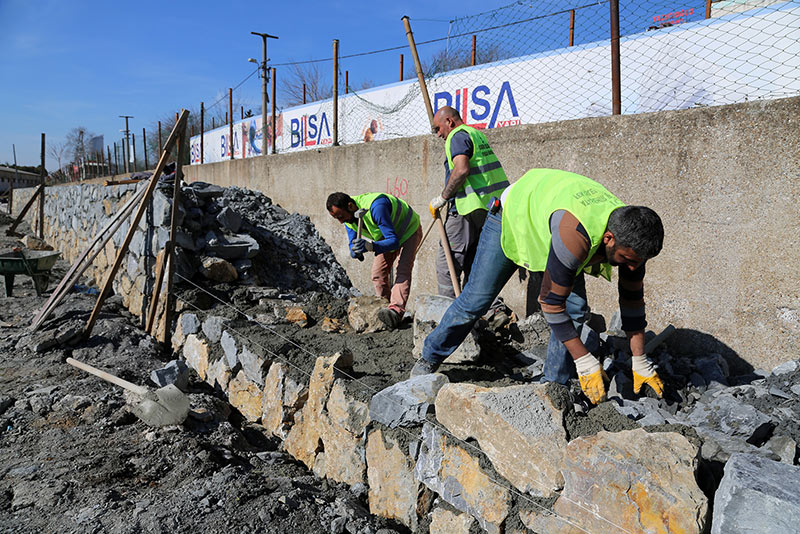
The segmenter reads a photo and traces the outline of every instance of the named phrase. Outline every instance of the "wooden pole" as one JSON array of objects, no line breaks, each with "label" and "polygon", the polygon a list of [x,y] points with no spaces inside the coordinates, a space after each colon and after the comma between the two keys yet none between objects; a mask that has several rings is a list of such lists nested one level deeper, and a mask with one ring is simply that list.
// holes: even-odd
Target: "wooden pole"
[{"label": "wooden pole", "polygon": [[575,9],[571,9],[573,10],[570,10],[570,23],[569,40],[569,44],[568,46],[572,47],[574,44],[574,38],[575,16]]},{"label": "wooden pole", "polygon": [[338,50],[339,40],[334,38],[333,43],[333,85],[332,108],[333,108],[332,115],[332,126],[333,146],[339,146],[338,137]]},{"label": "wooden pole", "polygon": [[44,188],[44,184],[40,184],[34,193],[23,208],[22,210],[10,227],[6,230],[6,234],[10,235],[14,234],[15,229],[22,220],[27,212],[42,192]]},{"label": "wooden pole", "polygon": [[349,92],[349,71],[347,70],[345,70],[345,94],[348,94]]},{"label": "wooden pole", "polygon": [[107,175],[109,175],[113,176],[111,168],[111,157],[110,146],[107,145]]},{"label": "wooden pole", "polygon": [[127,233],[121,245],[96,302],[93,310],[87,322],[83,334],[85,338],[89,336],[96,322],[103,303],[110,290],[115,276],[121,265],[140,220],[146,210],[156,186],[178,137],[180,129],[184,129],[189,112],[184,110],[181,114],[167,140],[154,173],[150,179],[138,209],[130,225]]},{"label": "wooden pole", "polygon": [[399,80],[403,82],[404,76],[404,55],[400,53],[400,73]]},{"label": "wooden pole", "polygon": [[204,117],[205,111],[204,106],[204,102],[201,102],[201,106],[200,111],[201,109],[200,122],[200,164],[204,164]]},{"label": "wooden pole", "polygon": [[276,68],[272,68],[272,80],[271,93],[272,101],[271,99],[272,125],[272,154],[276,154],[276,141],[277,129],[276,106]]},{"label": "wooden pole", "polygon": [[240,106],[240,120],[242,120],[244,119],[244,115],[243,106]]},{"label": "wooden pole", "polygon": [[135,133],[131,134],[132,141],[132,145],[133,165],[133,173],[137,172],[137,165],[136,150]]},{"label": "wooden pole", "polygon": [[119,168],[118,154],[117,145],[115,141],[114,146],[114,174],[115,176],[118,172]]},{"label": "wooden pole", "polygon": [[620,68],[620,45],[619,22],[619,0],[610,0],[610,17],[611,39],[611,57],[612,99],[612,114],[617,115],[621,114],[621,91]]},{"label": "wooden pole", "polygon": [[142,170],[147,170],[149,167],[148,157],[147,150],[146,131],[145,128],[143,128],[142,137],[143,142],[144,158],[144,169]]},{"label": "wooden pole", "polygon": [[161,121],[158,121],[158,146],[159,154],[161,153],[163,149],[162,138],[162,132]]},{"label": "wooden pole", "polygon": [[44,240],[44,219],[45,207],[44,203],[45,199],[45,181],[46,171],[45,166],[46,152],[45,133],[41,133],[41,146],[40,181],[41,192],[39,198],[38,223],[39,226],[38,231],[38,238]]},{"label": "wooden pole", "polygon": [[230,159],[233,160],[234,158],[234,136],[233,119],[232,121],[233,113],[232,92],[232,88],[229,88],[228,97],[228,113],[226,116],[226,121],[229,116],[231,120],[228,120],[229,128],[229,139]]},{"label": "wooden pole", "polygon": [[471,65],[474,66],[476,65],[476,35],[472,35],[472,48]]},{"label": "wooden pole", "polygon": [[175,311],[174,280],[175,266],[176,262],[175,251],[176,238],[178,227],[178,214],[179,210],[175,208],[180,205],[181,191],[181,185],[183,181],[182,162],[185,157],[185,128],[180,134],[178,140],[178,156],[176,168],[173,192],[172,210],[170,224],[170,236],[165,257],[167,264],[166,293],[163,343],[167,346],[171,345],[172,322]]},{"label": "wooden pole", "polygon": [[417,76],[431,127],[433,127],[433,111],[423,74],[413,35],[410,24],[410,20],[408,16],[404,16],[402,19],[404,23],[409,44],[409,45],[415,64]]},{"label": "wooden pole", "polygon": [[706,0],[705,18],[707,19],[711,18],[711,6],[712,0]]}]

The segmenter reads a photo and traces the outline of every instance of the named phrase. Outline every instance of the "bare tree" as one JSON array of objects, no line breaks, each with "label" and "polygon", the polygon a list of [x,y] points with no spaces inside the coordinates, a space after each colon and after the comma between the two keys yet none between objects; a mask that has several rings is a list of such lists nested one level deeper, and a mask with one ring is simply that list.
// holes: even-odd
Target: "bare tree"
[{"label": "bare tree", "polygon": [[65,142],[67,154],[76,162],[84,160],[88,154],[88,141],[96,135],[92,133],[82,126],[81,126],[70,129],[66,136]]},{"label": "bare tree", "polygon": [[69,147],[66,142],[60,143],[48,143],[47,153],[57,161],[58,169],[52,174],[55,179],[63,182],[66,176],[63,170],[64,163],[63,163],[68,154]]},{"label": "bare tree", "polygon": [[[303,104],[303,85],[306,85],[306,102],[312,102],[326,99],[332,97],[332,82],[330,73],[324,73],[320,63],[294,63],[288,67],[286,72],[280,72],[278,77],[283,94],[281,100],[283,105],[288,107]],[[340,86],[344,86],[340,81]]]},{"label": "bare tree", "polygon": [[[472,48],[458,47],[459,48],[441,49],[426,59],[421,60],[423,75],[428,78],[438,74],[471,66]],[[500,60],[511,56],[511,54],[503,50],[499,45],[495,44],[483,48],[478,47],[476,53],[476,65]],[[415,67],[412,62],[409,67],[405,69],[404,78],[408,79],[417,77]]]}]

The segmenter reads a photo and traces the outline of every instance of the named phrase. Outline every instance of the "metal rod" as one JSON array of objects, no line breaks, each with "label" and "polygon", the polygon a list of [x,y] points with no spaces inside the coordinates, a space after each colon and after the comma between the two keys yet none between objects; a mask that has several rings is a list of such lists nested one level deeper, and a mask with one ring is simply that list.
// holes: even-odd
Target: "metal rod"
[{"label": "metal rod", "polygon": [[408,16],[404,16],[402,19],[404,23],[411,53],[415,63],[416,71],[421,91],[426,108],[431,127],[433,127],[433,111],[423,74],[413,35],[410,24],[410,20]]},{"label": "metal rod", "polygon": [[146,133],[146,131],[144,127],[142,133],[142,138],[144,154],[144,169],[142,170],[147,170],[149,167],[147,148]]},{"label": "metal rod", "polygon": [[271,104],[272,108],[272,154],[276,154],[276,135],[277,129],[276,106],[276,69],[272,67],[272,85],[271,89],[272,93],[272,100]]},{"label": "metal rod", "polygon": [[[15,144],[12,144],[12,147],[14,159],[14,163],[15,177],[16,183],[19,183],[19,175],[18,171],[16,153],[15,148]],[[9,213],[12,213],[12,204],[13,196],[14,182],[13,180],[10,188],[9,207]]]},{"label": "metal rod", "polygon": [[115,141],[114,146],[114,175],[118,174],[119,169],[118,156],[117,145]]},{"label": "metal rod", "polygon": [[339,40],[334,38],[333,43],[333,75],[332,118],[333,146],[338,146],[338,68],[338,50]]},{"label": "metal rod", "polygon": [[476,65],[476,35],[472,35],[472,50],[471,61],[471,65],[474,66]]},{"label": "metal rod", "polygon": [[233,113],[232,92],[232,88],[229,88],[228,97],[228,106],[229,110],[227,115],[226,113],[226,121],[230,116],[230,120],[228,120],[229,126],[229,141],[230,159],[233,160],[234,158],[234,138],[233,119],[232,121]]},{"label": "metal rod", "polygon": [[348,94],[349,92],[349,71],[347,70],[345,70],[345,94]]},{"label": "metal rod", "polygon": [[161,121],[158,121],[158,148],[159,154],[160,154],[163,148],[162,139],[162,132]]},{"label": "metal rod", "polygon": [[[122,147],[122,155],[124,162],[125,173],[129,172],[130,147],[129,126],[129,119],[135,117],[131,116],[124,115],[120,117],[125,119],[125,141]],[[126,143],[127,145],[127,153],[126,150]]]},{"label": "metal rod", "polygon": [[41,156],[40,179],[40,185],[42,189],[39,198],[38,235],[39,239],[44,239],[44,216],[45,178],[46,173],[45,166],[46,150],[45,133],[41,133]]},{"label": "metal rod", "polygon": [[107,145],[107,175],[109,175],[113,176],[111,168],[111,157],[110,146]]},{"label": "metal rod", "polygon": [[572,47],[574,44],[574,38],[575,16],[575,9],[571,9],[573,10],[570,10],[570,23],[569,40],[569,44],[568,46]]},{"label": "metal rod", "polygon": [[[167,346],[171,346],[171,326],[175,310],[175,298],[173,289],[176,258],[175,251],[178,223],[179,210],[173,209],[171,213],[170,226],[170,235],[164,260],[166,264],[166,293],[163,342]],[[185,135],[185,126],[179,131],[176,168],[173,192],[172,206],[180,206],[181,184],[184,177],[182,169],[182,163],[185,157],[185,149],[184,145]]]},{"label": "metal rod", "polygon": [[620,45],[619,22],[619,0],[610,0],[610,20],[611,42],[611,71],[612,93],[612,114],[617,115],[621,114],[621,91],[620,68]]},{"label": "metal rod", "polygon": [[404,55],[400,53],[400,73],[399,80],[403,82],[404,76]]}]

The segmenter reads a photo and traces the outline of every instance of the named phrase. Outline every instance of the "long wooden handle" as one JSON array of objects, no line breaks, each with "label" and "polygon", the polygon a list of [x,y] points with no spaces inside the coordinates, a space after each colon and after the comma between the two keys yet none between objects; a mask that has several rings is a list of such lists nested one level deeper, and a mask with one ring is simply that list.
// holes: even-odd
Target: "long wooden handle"
[{"label": "long wooden handle", "polygon": [[421,249],[422,245],[435,224],[436,220],[436,218],[434,218],[426,230],[416,249],[415,253],[419,251]]},{"label": "long wooden handle", "polygon": [[435,221],[439,230],[440,238],[442,246],[443,247],[455,295],[457,297],[461,294],[460,286],[456,272],[451,250],[449,245],[449,241],[441,218],[437,217]]},{"label": "long wooden handle", "polygon": [[147,387],[139,386],[111,374],[74,359],[70,357],[65,361],[73,366],[85,371],[107,381],[139,395],[144,396],[148,391]]}]

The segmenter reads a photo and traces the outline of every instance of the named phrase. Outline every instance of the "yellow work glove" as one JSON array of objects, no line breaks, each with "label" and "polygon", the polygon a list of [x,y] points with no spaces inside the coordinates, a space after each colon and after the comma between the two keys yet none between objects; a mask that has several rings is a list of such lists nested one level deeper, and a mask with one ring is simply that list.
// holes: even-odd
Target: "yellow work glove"
[{"label": "yellow work glove", "polygon": [[593,404],[598,404],[604,400],[606,396],[606,390],[605,383],[608,379],[599,362],[591,353],[587,354],[575,360],[576,369],[578,374],[581,389]]},{"label": "yellow work glove", "polygon": [[433,218],[437,218],[439,209],[443,207],[448,201],[439,195],[436,195],[431,201],[429,205],[429,210]]},{"label": "yellow work glove", "polygon": [[658,396],[662,398],[664,388],[663,383],[656,372],[653,364],[646,355],[632,356],[633,386],[634,393],[638,394],[644,384],[649,385]]}]

